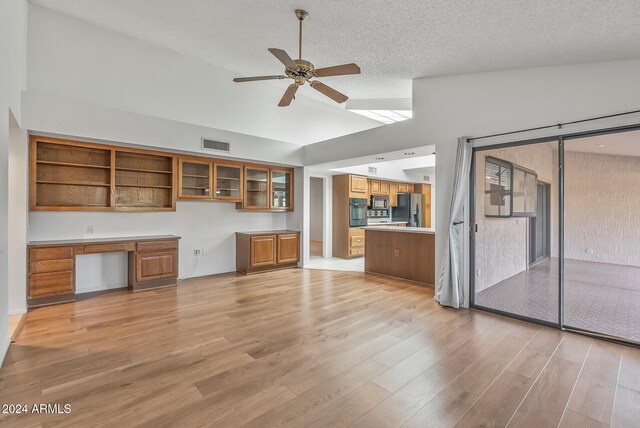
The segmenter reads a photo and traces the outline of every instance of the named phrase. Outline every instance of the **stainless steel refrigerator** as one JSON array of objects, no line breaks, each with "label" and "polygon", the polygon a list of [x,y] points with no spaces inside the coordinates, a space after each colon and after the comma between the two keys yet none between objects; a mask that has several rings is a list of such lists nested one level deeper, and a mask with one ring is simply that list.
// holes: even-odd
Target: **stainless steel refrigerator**
[{"label": "stainless steel refrigerator", "polygon": [[392,208],[392,221],[396,222],[397,221],[407,222],[410,227],[422,227],[421,214],[421,210],[422,194],[414,193],[397,194],[397,207]]}]

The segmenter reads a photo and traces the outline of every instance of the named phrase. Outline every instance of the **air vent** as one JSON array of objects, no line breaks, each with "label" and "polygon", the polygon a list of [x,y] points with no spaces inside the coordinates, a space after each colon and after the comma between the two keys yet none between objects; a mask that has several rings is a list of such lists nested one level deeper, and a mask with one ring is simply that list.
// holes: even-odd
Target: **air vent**
[{"label": "air vent", "polygon": [[377,169],[378,168],[369,166],[368,169],[368,173],[373,174],[377,174]]},{"label": "air vent", "polygon": [[423,176],[423,181],[428,182],[430,181],[430,176],[426,175]]},{"label": "air vent", "polygon": [[230,143],[223,142],[211,140],[203,138],[202,141],[202,148],[206,150],[213,150],[217,151],[230,152]]}]

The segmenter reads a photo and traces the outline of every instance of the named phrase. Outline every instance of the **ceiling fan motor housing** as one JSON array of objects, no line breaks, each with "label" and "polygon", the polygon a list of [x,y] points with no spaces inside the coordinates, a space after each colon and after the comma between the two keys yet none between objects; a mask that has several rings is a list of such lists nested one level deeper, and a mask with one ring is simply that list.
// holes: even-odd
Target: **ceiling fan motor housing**
[{"label": "ceiling fan motor housing", "polygon": [[304,84],[305,80],[315,77],[314,73],[315,69],[314,65],[310,62],[302,59],[294,59],[293,61],[296,63],[297,67],[296,69],[286,68],[284,73],[289,77],[295,80],[299,84]]}]

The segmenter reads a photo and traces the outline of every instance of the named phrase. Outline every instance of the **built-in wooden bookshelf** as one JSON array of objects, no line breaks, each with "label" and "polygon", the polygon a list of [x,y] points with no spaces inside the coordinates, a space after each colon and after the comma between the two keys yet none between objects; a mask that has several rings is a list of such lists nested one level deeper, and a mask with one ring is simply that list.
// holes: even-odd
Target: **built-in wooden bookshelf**
[{"label": "built-in wooden bookshelf", "polygon": [[202,156],[189,156],[155,151],[37,136],[31,136],[30,144],[30,210],[70,211],[158,211],[175,210],[177,200],[193,200],[235,202],[236,208],[251,211],[293,211],[293,169],[245,163]]},{"label": "built-in wooden bookshelf", "polygon": [[174,180],[175,160],[173,156],[145,150],[117,148],[111,146],[35,136],[30,138],[30,187],[30,210],[142,211],[175,210]]}]

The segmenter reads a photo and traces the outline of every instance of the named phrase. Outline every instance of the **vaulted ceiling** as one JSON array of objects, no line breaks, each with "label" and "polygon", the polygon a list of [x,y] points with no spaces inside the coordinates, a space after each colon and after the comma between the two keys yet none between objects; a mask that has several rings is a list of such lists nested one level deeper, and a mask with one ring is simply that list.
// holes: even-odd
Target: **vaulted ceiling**
[{"label": "vaulted ceiling", "polygon": [[293,11],[297,8],[307,9],[310,15],[305,22],[303,56],[319,67],[356,61],[364,74],[357,76],[326,78],[326,82],[353,98],[411,98],[411,78],[495,70],[640,58],[640,3],[636,0],[475,0],[405,0],[401,1],[363,0],[284,1],[280,0],[198,0],[186,1],[162,0],[31,0],[31,2],[207,61],[234,71],[240,75],[279,74],[282,67],[266,50],[270,47],[284,48],[293,56],[297,51],[297,23]]}]

